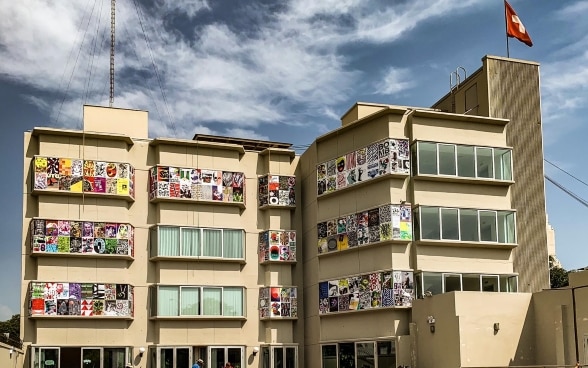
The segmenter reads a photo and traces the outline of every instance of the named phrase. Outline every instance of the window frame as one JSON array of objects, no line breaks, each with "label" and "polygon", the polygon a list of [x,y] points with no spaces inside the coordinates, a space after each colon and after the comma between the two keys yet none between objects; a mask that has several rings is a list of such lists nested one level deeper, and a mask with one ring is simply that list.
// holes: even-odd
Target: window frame
[{"label": "window frame", "polygon": [[[446,293],[445,282],[445,275],[461,275],[461,288],[463,292],[463,288],[464,276],[473,276],[472,278],[477,280],[479,287],[478,292],[491,293],[489,292],[510,293],[518,293],[518,274],[492,274],[484,273],[462,272],[448,272],[426,271],[420,270],[422,271],[415,271],[414,275],[415,285],[418,283],[418,290],[415,294],[415,298],[422,299],[425,297],[424,293],[425,274],[430,278],[434,277],[434,275],[440,276],[442,280],[442,288],[441,293]],[[484,277],[492,277],[498,279],[498,291],[484,291],[482,282]],[[431,295],[438,295],[437,293]]]},{"label": "window frame", "polygon": [[[423,141],[416,141],[415,149],[416,157],[416,176],[435,176],[453,178],[458,178],[490,181],[505,182],[513,182],[513,150],[509,147],[497,147],[459,144],[443,142]],[[459,175],[457,147],[474,147],[474,177]],[[421,173],[420,144],[435,144],[436,172],[435,174]],[[455,174],[440,174],[440,146],[453,146],[453,152],[454,158],[453,162]],[[491,177],[483,177],[478,175],[478,149],[489,149],[492,163],[492,170]],[[496,156],[496,150],[502,150],[510,152],[508,173],[510,173],[510,179],[501,179],[497,178],[497,171],[501,172],[500,176],[503,176],[503,170],[497,170],[495,158]],[[503,161],[501,160],[500,164],[503,165]]]},{"label": "window frame", "polygon": [[[418,236],[417,241],[455,242],[489,244],[499,244],[508,245],[517,244],[517,222],[516,211],[512,210],[477,209],[473,208],[465,208],[438,206],[420,206],[414,210],[418,213],[413,218],[418,222],[414,229],[418,229]],[[462,236],[461,229],[461,211],[465,210],[471,210],[476,211],[477,219],[477,229],[478,239],[477,241],[461,240]],[[423,238],[423,223],[422,216],[424,208],[437,210],[439,226],[439,239]],[[458,220],[458,239],[447,239],[443,238],[443,227],[442,214],[443,210],[457,210]],[[499,232],[499,226],[498,221],[500,213],[506,213],[513,216],[513,229],[514,233],[513,237],[514,242],[506,242],[508,236],[505,235],[504,240],[502,242]],[[482,234],[481,218],[480,217],[481,213],[494,213],[494,233],[495,241],[487,240],[481,240]]]},{"label": "window frame", "polygon": [[[218,228],[208,227],[186,226],[162,225],[164,224],[151,227],[150,251],[150,258],[188,259],[195,260],[208,260],[231,261],[236,261],[241,262],[245,261],[246,247],[246,233],[244,229],[240,228]],[[179,240],[177,246],[179,256],[164,255],[160,254],[160,228],[174,228],[179,230]],[[237,258],[227,257],[225,255],[225,245],[224,232],[225,230],[230,231],[241,231],[241,257]],[[203,244],[204,236],[204,230],[209,230],[220,231],[220,251],[221,255],[220,257],[204,255],[204,248]],[[183,254],[183,229],[198,230],[199,232],[199,254],[195,256]]]},{"label": "window frame", "polygon": [[[158,318],[162,319],[169,318],[237,318],[239,319],[246,318],[246,307],[247,289],[242,286],[231,286],[201,285],[171,285],[160,284],[150,287],[150,293],[149,312],[150,318]],[[159,291],[160,287],[177,288],[178,292],[178,296],[177,315],[160,315],[159,306],[157,301],[159,298]],[[224,300],[225,296],[224,292],[225,288],[237,289],[241,289],[241,307],[242,315],[238,316],[225,316],[225,304]],[[210,315],[204,314],[204,289],[221,289],[220,309],[221,313],[220,315]],[[198,302],[198,314],[194,315],[190,314],[182,314],[182,288],[199,289]]]},{"label": "window frame", "polygon": [[261,360],[260,365],[261,368],[286,368],[285,366],[281,367],[275,367],[274,362],[275,350],[282,350],[283,352],[284,363],[286,362],[287,356],[287,349],[295,349],[295,356],[294,368],[298,368],[298,345],[291,344],[277,345],[266,344],[260,346],[263,355],[263,349],[269,349],[269,365],[270,366],[266,367],[263,360]]}]

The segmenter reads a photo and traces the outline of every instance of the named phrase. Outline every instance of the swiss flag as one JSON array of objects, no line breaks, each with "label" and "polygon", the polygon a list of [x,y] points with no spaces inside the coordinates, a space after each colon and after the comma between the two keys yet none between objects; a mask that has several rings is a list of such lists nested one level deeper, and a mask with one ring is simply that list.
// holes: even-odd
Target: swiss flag
[{"label": "swiss flag", "polygon": [[507,37],[515,38],[524,43],[530,47],[533,45],[532,41],[525,27],[514,10],[506,0],[504,1],[505,7],[506,27]]}]

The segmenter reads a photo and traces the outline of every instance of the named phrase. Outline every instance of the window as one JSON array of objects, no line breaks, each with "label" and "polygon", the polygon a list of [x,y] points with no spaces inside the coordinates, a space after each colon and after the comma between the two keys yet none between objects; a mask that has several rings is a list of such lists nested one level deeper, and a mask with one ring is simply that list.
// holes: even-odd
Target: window
[{"label": "window", "polygon": [[205,367],[224,367],[226,362],[230,362],[235,368],[245,368],[247,364],[244,359],[244,347],[218,346],[216,347],[209,347],[208,350],[209,360],[208,364],[205,364]]},{"label": "window", "polygon": [[189,317],[196,316],[211,316],[240,317],[244,317],[244,288],[240,287],[213,287],[191,286],[174,286],[160,285],[153,287],[151,295],[151,315],[159,317],[185,316]]},{"label": "window", "polygon": [[293,346],[265,346],[261,348],[262,356],[261,360],[262,362],[262,368],[297,368],[297,347]]},{"label": "window", "polygon": [[511,211],[501,211],[468,209],[450,208],[428,207],[420,206],[416,217],[418,225],[418,239],[423,240],[451,240],[469,242],[489,242],[505,244],[516,244],[515,217],[515,213]]},{"label": "window", "polygon": [[414,275],[417,285],[417,297],[421,298],[429,296],[454,291],[502,292],[517,292],[517,276],[508,274],[506,275],[495,275],[468,273],[421,272]]},{"label": "window", "polygon": [[394,340],[383,340],[379,341],[340,342],[321,346],[322,368],[383,368],[396,367],[396,352]]},{"label": "window", "polygon": [[508,181],[512,180],[512,150],[504,148],[481,147],[429,142],[417,142],[417,149],[412,151],[417,154],[418,170],[417,174],[428,175],[438,175],[500,180]]},{"label": "window", "polygon": [[216,229],[189,227],[157,226],[151,229],[151,240],[150,251],[151,257],[159,257],[214,258],[238,260],[244,259],[244,231],[240,229]]}]

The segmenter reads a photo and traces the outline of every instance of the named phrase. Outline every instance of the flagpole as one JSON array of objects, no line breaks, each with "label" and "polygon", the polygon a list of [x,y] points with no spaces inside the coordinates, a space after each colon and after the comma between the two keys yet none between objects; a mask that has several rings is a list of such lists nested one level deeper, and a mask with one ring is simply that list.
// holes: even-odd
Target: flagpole
[{"label": "flagpole", "polygon": [[506,0],[505,0],[503,6],[504,4],[504,10],[505,28],[506,44],[507,54],[507,58],[509,58],[509,41],[508,32],[507,13],[506,4]]}]

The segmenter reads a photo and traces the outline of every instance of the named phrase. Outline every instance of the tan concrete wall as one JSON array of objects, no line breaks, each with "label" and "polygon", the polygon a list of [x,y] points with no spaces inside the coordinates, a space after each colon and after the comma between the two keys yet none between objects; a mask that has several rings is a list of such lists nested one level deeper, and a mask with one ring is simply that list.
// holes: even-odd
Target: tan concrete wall
[{"label": "tan concrete wall", "polygon": [[24,355],[22,350],[13,347],[4,343],[0,343],[0,367],[7,368],[24,368]]},{"label": "tan concrete wall", "polygon": [[92,132],[112,133],[125,135],[134,138],[148,138],[148,112],[144,111],[85,105],[83,110],[84,112],[84,130]]}]

